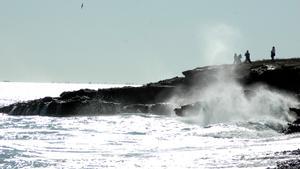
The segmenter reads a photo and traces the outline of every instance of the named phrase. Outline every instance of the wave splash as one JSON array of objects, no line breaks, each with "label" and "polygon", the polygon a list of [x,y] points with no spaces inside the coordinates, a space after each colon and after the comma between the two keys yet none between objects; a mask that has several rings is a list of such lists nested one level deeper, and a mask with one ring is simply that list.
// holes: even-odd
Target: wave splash
[{"label": "wave splash", "polygon": [[269,89],[265,86],[257,86],[249,90],[245,90],[242,86],[235,82],[223,81],[219,81],[216,83],[212,84],[204,90],[201,90],[197,99],[199,104],[197,107],[197,111],[188,113],[188,117],[184,117],[184,121],[198,124],[204,126],[221,123],[238,123],[245,122],[248,124],[263,124],[272,129],[277,130],[281,130],[289,122],[295,120],[295,117],[289,113],[289,107],[296,107],[298,104],[297,100],[288,94]]}]

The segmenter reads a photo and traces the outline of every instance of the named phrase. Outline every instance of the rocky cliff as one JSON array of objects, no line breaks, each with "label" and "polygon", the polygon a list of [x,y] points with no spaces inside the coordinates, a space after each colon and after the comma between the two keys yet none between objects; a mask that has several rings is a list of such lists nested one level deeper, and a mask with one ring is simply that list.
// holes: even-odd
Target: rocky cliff
[{"label": "rocky cliff", "polygon": [[[287,92],[299,98],[300,94],[300,59],[283,59],[272,62],[271,60],[257,61],[251,64],[225,65],[201,67],[183,72],[183,76],[164,80],[158,82],[146,84],[141,87],[127,87],[95,90],[85,89],[69,92],[64,92],[58,97],[53,98],[47,97],[41,99],[29,101],[21,103],[17,103],[4,107],[0,108],[0,112],[12,115],[31,115],[54,116],[67,116],[90,115],[108,115],[122,113],[143,113],[166,114],[173,113],[175,109],[177,115],[185,115],[184,111],[193,109],[193,105],[183,105],[183,103],[174,102],[172,98],[179,98],[183,100],[186,98],[192,98],[195,93],[200,94],[195,91],[200,91],[218,80],[235,81],[245,88],[245,94],[251,94],[252,86],[259,84],[263,84],[267,85],[271,88]],[[298,123],[294,123],[291,130],[297,127]],[[298,108],[291,108],[292,111],[297,112]],[[196,107],[200,106],[195,99]]]}]

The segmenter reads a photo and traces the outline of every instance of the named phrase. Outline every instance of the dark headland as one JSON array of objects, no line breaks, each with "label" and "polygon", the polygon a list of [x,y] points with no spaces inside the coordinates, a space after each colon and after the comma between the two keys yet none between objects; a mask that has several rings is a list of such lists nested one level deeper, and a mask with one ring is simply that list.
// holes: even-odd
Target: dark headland
[{"label": "dark headland", "polygon": [[[296,98],[300,101],[300,59],[280,59],[274,61],[268,60],[256,61],[251,64],[241,63],[243,64],[210,66],[202,67],[182,72],[183,76],[164,80],[157,82],[144,85],[140,87],[130,87],[103,89],[95,90],[85,89],[69,92],[64,92],[58,97],[46,97],[41,99],[18,103],[0,108],[0,112],[12,115],[30,115],[53,116],[61,117],[70,116],[101,115],[110,115],[124,113],[150,113],[162,115],[175,113],[176,115],[183,116],[189,111],[193,111],[199,106],[198,101],[191,99],[195,95],[201,98],[201,91],[213,83],[219,81],[220,77],[228,81],[234,81],[243,86],[245,95],[250,97],[251,93],[255,92],[253,86],[259,84],[263,84],[272,89],[288,93]],[[291,122],[285,132],[288,133],[299,132],[300,128],[298,125],[300,118],[294,122]],[[300,115],[300,111],[299,107],[291,107],[290,111],[297,116]],[[180,100],[189,100],[189,102],[179,102],[173,100],[179,100],[174,98],[180,98]]]}]

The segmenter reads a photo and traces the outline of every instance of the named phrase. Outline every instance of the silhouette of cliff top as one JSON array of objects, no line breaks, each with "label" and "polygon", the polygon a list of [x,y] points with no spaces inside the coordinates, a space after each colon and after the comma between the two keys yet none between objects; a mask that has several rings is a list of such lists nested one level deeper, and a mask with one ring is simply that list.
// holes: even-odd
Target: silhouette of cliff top
[{"label": "silhouette of cliff top", "polygon": [[258,72],[261,73],[273,70],[277,70],[296,69],[300,69],[300,58],[288,58],[286,59],[276,59],[275,61],[269,60],[260,60],[254,61],[250,64],[248,63],[234,64],[212,65],[208,66],[198,67],[194,69],[188,70],[182,72],[183,76],[177,76],[169,79],[165,79],[157,82],[151,83],[146,84],[146,86],[162,86],[160,85],[174,86],[185,83],[187,81],[191,82],[191,80],[195,79],[195,78],[199,80],[199,78],[204,77],[212,76],[218,72],[231,71],[233,72],[232,76],[236,76],[236,78],[241,78],[241,76],[246,76],[252,73]]},{"label": "silhouette of cliff top", "polygon": [[196,69],[188,70],[183,72],[182,71],[183,75],[187,76],[191,74],[196,73],[200,71],[206,71],[232,68],[232,67],[241,68],[246,68],[251,69],[262,66],[267,65],[279,67],[289,67],[300,66],[300,58],[287,58],[285,59],[276,59],[275,61],[269,60],[271,59],[265,60],[259,60],[253,61],[250,65],[249,63],[233,64],[214,65],[200,67],[194,68]]}]

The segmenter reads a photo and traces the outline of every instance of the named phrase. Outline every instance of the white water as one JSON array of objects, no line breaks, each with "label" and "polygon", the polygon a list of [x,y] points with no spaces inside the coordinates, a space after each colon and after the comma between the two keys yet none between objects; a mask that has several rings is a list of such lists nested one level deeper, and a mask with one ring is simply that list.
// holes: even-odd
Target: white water
[{"label": "white water", "polygon": [[[33,116],[29,117],[0,115],[0,168],[173,168],[264,168],[275,165],[277,161],[298,158],[292,155],[274,154],[274,153],[287,150],[294,150],[299,148],[300,134],[284,135],[273,130],[273,126],[267,118],[274,117],[272,123],[285,121],[281,117],[277,117],[276,114],[266,115],[266,109],[254,109],[263,111],[255,113],[257,117],[261,114],[263,118],[236,118],[223,120],[215,118],[204,125],[197,120],[170,116],[163,116],[127,114],[113,116],[79,117],[62,118]],[[66,84],[12,83],[0,83],[0,104],[4,105],[10,103],[38,98],[46,96],[58,96],[62,91],[83,88],[112,87],[108,85]],[[284,102],[282,94],[276,99],[276,94],[270,92],[271,101],[265,99],[259,100],[262,96],[253,99],[252,104],[257,103],[256,108],[262,101],[266,105],[280,100],[280,109],[285,109],[284,105],[291,102],[288,97]],[[205,101],[214,105],[215,109],[210,109],[214,114],[223,105],[227,116],[233,115],[229,110],[230,106],[225,106],[222,100],[218,105],[213,98],[207,98]],[[224,94],[225,100],[235,98],[228,93],[239,93],[226,90],[228,94]],[[234,109],[235,113],[243,109]]]}]

